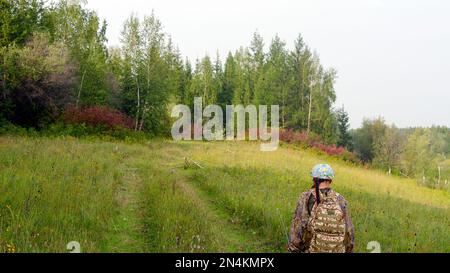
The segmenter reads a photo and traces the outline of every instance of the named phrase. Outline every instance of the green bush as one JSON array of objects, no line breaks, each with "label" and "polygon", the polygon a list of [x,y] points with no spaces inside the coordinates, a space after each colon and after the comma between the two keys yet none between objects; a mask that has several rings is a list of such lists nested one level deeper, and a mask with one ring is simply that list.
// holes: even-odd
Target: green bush
[{"label": "green bush", "polygon": [[13,124],[8,122],[5,122],[1,123],[0,121],[0,135],[8,135],[23,136],[27,136],[31,137],[38,136],[38,134],[36,130],[32,128],[24,128]]},{"label": "green bush", "polygon": [[65,124],[60,122],[51,125],[46,129],[42,131],[42,134],[46,136],[69,136],[81,138],[89,137],[93,137],[100,138],[106,140],[121,140],[133,142],[146,140],[150,136],[143,132],[138,132],[121,127],[109,128],[105,126],[97,126],[95,127],[87,125],[83,123],[79,124]]},{"label": "green bush", "polygon": [[98,127],[89,126],[83,123],[79,124],[66,124],[59,122],[50,125],[42,130],[38,131],[32,128],[25,128],[9,123],[0,124],[0,135],[24,136],[31,137],[45,136],[48,137],[67,137],[69,136],[79,138],[93,138],[105,140],[105,141],[120,140],[128,142],[141,142],[149,139],[151,136],[143,132],[135,132],[135,131],[120,127],[109,128],[105,126],[96,126]]}]

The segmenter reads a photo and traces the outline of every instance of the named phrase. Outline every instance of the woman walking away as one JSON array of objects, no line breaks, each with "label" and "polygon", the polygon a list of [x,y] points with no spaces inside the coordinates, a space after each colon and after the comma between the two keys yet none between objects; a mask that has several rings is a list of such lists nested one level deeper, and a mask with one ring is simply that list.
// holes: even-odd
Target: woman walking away
[{"label": "woman walking away", "polygon": [[328,164],[319,164],[314,167],[311,173],[314,183],[311,189],[301,194],[297,206],[292,222],[289,238],[288,252],[327,253],[339,253],[352,252],[354,245],[354,228],[348,210],[348,204],[343,196],[331,189],[331,184],[334,177],[334,171]]}]

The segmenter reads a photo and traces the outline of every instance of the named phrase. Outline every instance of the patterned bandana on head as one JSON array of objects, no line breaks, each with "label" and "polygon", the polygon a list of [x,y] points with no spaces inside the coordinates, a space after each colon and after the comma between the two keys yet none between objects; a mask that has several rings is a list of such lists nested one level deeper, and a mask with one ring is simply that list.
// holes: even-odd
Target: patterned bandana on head
[{"label": "patterned bandana on head", "polygon": [[311,175],[313,178],[326,179],[332,180],[334,177],[334,172],[332,168],[327,164],[319,164],[315,166],[314,166],[311,172]]}]

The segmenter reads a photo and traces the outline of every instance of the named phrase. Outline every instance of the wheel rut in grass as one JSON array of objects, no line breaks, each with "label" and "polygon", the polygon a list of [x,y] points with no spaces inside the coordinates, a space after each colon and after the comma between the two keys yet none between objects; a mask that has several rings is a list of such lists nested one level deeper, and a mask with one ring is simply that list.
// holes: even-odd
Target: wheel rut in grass
[{"label": "wheel rut in grass", "polygon": [[120,166],[123,172],[122,182],[118,187],[116,196],[118,207],[118,215],[113,225],[111,234],[108,239],[106,249],[109,252],[114,252],[137,253],[146,251],[145,244],[142,234],[142,221],[141,204],[139,194],[139,190],[142,184],[142,180],[138,173],[138,170],[126,163],[122,162]]},{"label": "wheel rut in grass", "polygon": [[209,195],[196,185],[194,183],[190,183],[185,176],[184,171],[177,171],[175,175],[176,187],[185,193],[196,205],[196,209],[201,210],[204,214],[208,216],[209,220],[212,224],[213,231],[212,232],[217,234],[219,238],[225,238],[226,242],[223,242],[225,249],[219,249],[216,251],[229,252],[267,252],[271,248],[268,248],[265,241],[258,237],[256,233],[234,222],[231,216],[224,210],[219,207]]}]

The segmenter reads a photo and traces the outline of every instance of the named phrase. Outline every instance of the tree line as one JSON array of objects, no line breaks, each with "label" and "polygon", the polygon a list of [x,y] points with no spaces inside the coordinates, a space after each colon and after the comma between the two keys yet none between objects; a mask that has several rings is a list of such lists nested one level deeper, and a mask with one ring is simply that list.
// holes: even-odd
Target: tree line
[{"label": "tree line", "polygon": [[375,167],[384,170],[389,174],[395,174],[416,179],[427,186],[450,189],[450,128],[443,126],[433,126],[430,128],[398,128],[394,125],[389,125],[380,117],[375,119],[365,119],[361,127],[350,132],[352,139],[354,150],[362,161]]},{"label": "tree line", "polygon": [[295,41],[291,51],[281,38],[276,36],[270,41],[267,53],[264,49],[265,43],[259,33],[255,32],[248,46],[229,53],[223,61],[218,54],[213,58],[207,55],[193,62],[181,56],[180,50],[173,43],[170,35],[165,33],[161,22],[153,13],[141,19],[132,14],[124,23],[119,47],[107,48],[106,29],[107,23],[100,20],[96,13],[85,8],[81,1],[61,1],[47,5],[38,0],[1,1],[1,101],[0,117],[19,125],[40,128],[54,121],[67,106],[84,107],[95,105],[106,105],[119,110],[135,119],[135,130],[143,130],[155,135],[168,134],[170,125],[168,106],[178,103],[192,105],[195,96],[202,97],[205,104],[218,104],[222,106],[230,104],[280,105],[281,127],[314,132],[330,143],[338,142],[338,113],[332,108],[336,98],[334,87],[337,72],[333,69],[325,69],[320,63],[318,55],[308,47],[300,34]]}]

